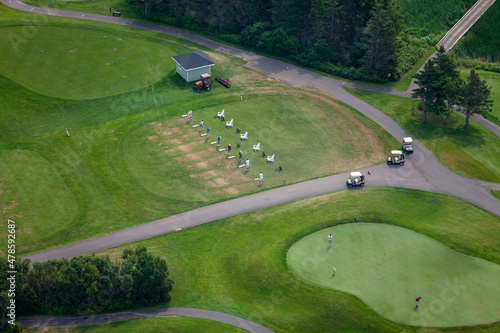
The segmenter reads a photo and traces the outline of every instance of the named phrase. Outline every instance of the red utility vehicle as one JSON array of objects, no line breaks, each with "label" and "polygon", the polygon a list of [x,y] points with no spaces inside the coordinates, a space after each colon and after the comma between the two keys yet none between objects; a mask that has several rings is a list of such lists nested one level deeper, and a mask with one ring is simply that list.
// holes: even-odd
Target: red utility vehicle
[{"label": "red utility vehicle", "polygon": [[210,79],[210,74],[206,73],[205,74],[201,74],[201,80],[196,82],[192,88],[198,92],[201,90],[199,89],[207,89],[205,90],[210,91],[212,83],[212,82]]}]

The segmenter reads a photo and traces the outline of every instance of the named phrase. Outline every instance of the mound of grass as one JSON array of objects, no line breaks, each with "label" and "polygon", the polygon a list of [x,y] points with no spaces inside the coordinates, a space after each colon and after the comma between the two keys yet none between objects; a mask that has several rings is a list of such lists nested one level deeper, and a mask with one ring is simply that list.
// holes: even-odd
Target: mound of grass
[{"label": "mound of grass", "polygon": [[23,328],[22,331],[28,333],[39,333],[43,332],[62,333],[72,332],[73,333],[120,333],[124,332],[135,333],[161,333],[165,332],[174,333],[188,333],[200,331],[200,327],[205,333],[242,333],[248,331],[231,325],[206,319],[189,317],[159,317],[157,318],[144,318],[133,320],[129,320],[104,324],[56,327],[44,328],[39,327]]},{"label": "mound of grass", "polygon": [[28,43],[12,43],[12,35],[22,36],[24,27],[20,26],[1,27],[0,42],[4,47],[4,56],[0,60],[0,73],[27,88],[44,95],[72,99],[90,99],[114,95],[146,87],[162,79],[168,73],[172,71],[173,63],[172,56],[176,55],[176,50],[170,49],[168,43],[163,45],[142,40],[136,40],[103,32],[67,28],[42,26],[34,27],[37,36]]},{"label": "mound of grass", "polygon": [[[498,292],[499,285],[493,282],[500,273],[500,265],[459,253],[427,237],[400,227],[367,223],[357,223],[326,229],[307,236],[292,246],[287,256],[287,261],[293,272],[310,283],[327,288],[338,290],[356,295],[383,316],[393,321],[415,326],[445,327],[450,326],[469,326],[495,322],[498,318],[499,305],[495,296]],[[325,240],[329,233],[335,234],[333,246],[327,248]],[[420,308],[416,310],[413,301],[418,295],[423,297]],[[333,265],[337,271],[333,275]]]},{"label": "mound of grass", "polygon": [[[341,331],[364,332],[414,332],[416,328],[394,323],[381,317],[355,296],[309,284],[298,278],[289,269],[285,259],[290,247],[306,235],[338,225],[352,222],[355,215],[360,222],[374,222],[395,225],[415,231],[430,237],[457,251],[500,264],[500,253],[498,249],[500,219],[462,200],[449,196],[405,189],[366,188],[361,191],[345,191],[268,208],[195,227],[141,242],[149,251],[166,258],[171,276],[176,283],[172,295],[171,306],[186,306],[199,307],[234,314],[257,322],[277,332],[325,332],[334,327]],[[104,251],[112,257],[119,256],[123,248]],[[476,327],[463,328],[463,332],[474,332]],[[407,301],[409,307],[414,306],[413,298]],[[425,332],[435,332],[441,330],[428,328]],[[326,236],[322,243],[326,246]]]},{"label": "mound of grass", "polygon": [[494,182],[500,182],[500,138],[480,125],[473,122],[471,127],[467,131],[462,128],[465,121],[462,115],[455,112],[450,115],[448,124],[444,124],[442,116],[429,115],[427,124],[421,124],[421,114],[412,114],[411,110],[414,99],[356,89],[345,88],[351,93],[377,108],[397,121],[399,125],[410,133],[432,151],[439,160],[449,168],[457,173],[467,177]]}]

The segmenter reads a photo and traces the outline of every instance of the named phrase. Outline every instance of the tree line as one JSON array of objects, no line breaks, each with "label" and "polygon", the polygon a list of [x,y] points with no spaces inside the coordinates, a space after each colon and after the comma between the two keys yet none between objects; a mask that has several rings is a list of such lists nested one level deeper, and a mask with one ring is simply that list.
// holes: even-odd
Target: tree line
[{"label": "tree line", "polygon": [[129,0],[130,5],[137,12],[149,19],[217,36],[223,40],[294,61],[302,65],[308,66],[332,74],[348,78],[379,82],[397,79],[412,66],[425,50],[425,45],[419,42],[403,26],[404,19],[395,0],[252,0]]},{"label": "tree line", "polygon": [[491,98],[491,88],[487,86],[486,81],[480,79],[479,75],[472,69],[466,80],[462,80],[456,64],[445,51],[442,45],[437,52],[436,57],[429,59],[422,70],[414,76],[419,87],[413,91],[412,97],[418,98],[422,101],[423,107],[422,123],[427,122],[427,113],[432,113],[444,115],[446,124],[450,111],[456,108],[465,115],[465,120],[464,129],[468,130],[470,117],[474,114],[478,114],[486,117],[488,113],[492,111],[493,100]]},{"label": "tree line", "polygon": [[[134,249],[126,249],[122,255],[122,260],[118,263],[112,262],[108,256],[102,257],[91,255],[80,256],[70,259],[58,259],[41,263],[35,262],[31,269],[29,260],[22,260],[16,264],[16,280],[15,303],[17,315],[40,314],[79,314],[117,311],[142,306],[150,306],[170,301],[170,293],[173,287],[173,282],[169,277],[169,271],[165,260],[149,253],[145,247],[138,247]],[[2,306],[2,323],[0,331],[10,329],[6,319],[6,307],[10,299],[5,291],[9,289],[4,286],[7,280],[2,278],[1,283],[0,302]],[[7,260],[2,260],[2,273],[10,271]]]}]

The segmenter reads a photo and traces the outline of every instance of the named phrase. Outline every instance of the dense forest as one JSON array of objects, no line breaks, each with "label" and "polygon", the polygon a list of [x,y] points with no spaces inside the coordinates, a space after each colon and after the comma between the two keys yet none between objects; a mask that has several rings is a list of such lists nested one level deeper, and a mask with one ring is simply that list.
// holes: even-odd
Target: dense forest
[{"label": "dense forest", "polygon": [[426,45],[412,36],[411,31],[403,26],[404,18],[395,0],[243,0],[128,0],[135,10],[149,19],[210,34],[232,43],[281,57],[335,75],[348,78],[379,82],[398,79],[424,52]]}]

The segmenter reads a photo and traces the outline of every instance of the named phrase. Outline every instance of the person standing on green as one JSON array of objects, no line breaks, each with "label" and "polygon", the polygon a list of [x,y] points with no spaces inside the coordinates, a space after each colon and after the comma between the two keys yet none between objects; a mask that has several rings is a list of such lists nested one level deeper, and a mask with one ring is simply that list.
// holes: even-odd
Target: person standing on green
[{"label": "person standing on green", "polygon": [[259,185],[263,185],[263,174],[261,171],[259,174]]},{"label": "person standing on green", "polygon": [[329,234],[328,239],[328,247],[331,247],[333,237],[332,234]]}]

